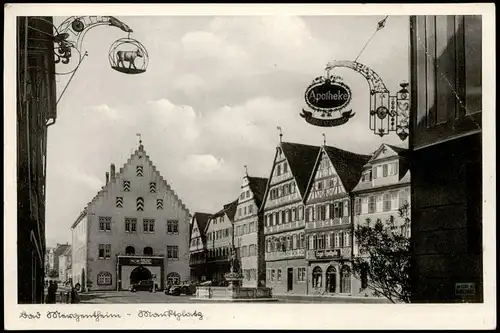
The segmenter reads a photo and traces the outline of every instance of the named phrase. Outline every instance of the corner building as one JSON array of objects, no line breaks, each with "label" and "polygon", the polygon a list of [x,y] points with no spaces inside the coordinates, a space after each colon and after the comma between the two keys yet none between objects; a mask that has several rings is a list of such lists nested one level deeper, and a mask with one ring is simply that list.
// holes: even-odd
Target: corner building
[{"label": "corner building", "polygon": [[240,264],[240,271],[244,278],[242,282],[243,287],[252,287],[265,286],[265,280],[266,276],[264,255],[265,251],[264,234],[264,227],[262,211],[259,211],[267,183],[267,178],[250,177],[246,173],[242,182],[235,218],[234,227],[235,246],[237,249],[237,254]]},{"label": "corner building", "polygon": [[354,201],[352,190],[356,185],[364,165],[370,158],[370,156],[357,154],[329,146],[321,146],[305,196],[305,204],[306,260],[308,264],[307,277],[309,286],[307,294],[333,294],[351,295],[356,292],[351,264],[353,240],[353,222],[352,205]]},{"label": "corner building", "polygon": [[304,230],[305,224],[303,199],[310,176],[320,148],[315,146],[284,142],[280,142],[277,148],[262,207],[265,224],[264,230],[266,249],[265,255],[266,267],[266,286],[273,288],[273,294],[307,294],[307,281],[306,277],[307,265],[305,258],[305,248],[306,244]]},{"label": "corner building", "polygon": [[141,144],[116,175],[112,164],[104,186],[86,207],[72,226],[72,284],[80,283],[83,290],[117,290],[128,289],[130,285],[141,280],[153,280],[162,289],[167,284],[176,284],[183,280],[189,279],[189,244],[190,218],[189,211],[153,165]]},{"label": "corner building", "polygon": [[196,212],[193,216],[191,224],[190,241],[190,259],[189,263],[190,267],[190,277],[191,281],[200,282],[206,281],[207,277],[207,269],[206,265],[207,261],[207,246],[205,230],[208,222],[211,216],[211,214]]}]

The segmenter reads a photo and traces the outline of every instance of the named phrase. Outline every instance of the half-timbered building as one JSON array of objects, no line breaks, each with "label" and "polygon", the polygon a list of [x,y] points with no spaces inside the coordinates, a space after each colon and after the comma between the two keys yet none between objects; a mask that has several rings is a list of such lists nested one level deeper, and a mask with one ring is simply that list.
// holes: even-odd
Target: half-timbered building
[{"label": "half-timbered building", "polygon": [[191,224],[190,241],[190,245],[189,249],[190,253],[190,259],[189,261],[191,272],[190,276],[192,281],[201,282],[207,279],[206,263],[207,247],[205,230],[211,214],[196,212],[193,216]]}]

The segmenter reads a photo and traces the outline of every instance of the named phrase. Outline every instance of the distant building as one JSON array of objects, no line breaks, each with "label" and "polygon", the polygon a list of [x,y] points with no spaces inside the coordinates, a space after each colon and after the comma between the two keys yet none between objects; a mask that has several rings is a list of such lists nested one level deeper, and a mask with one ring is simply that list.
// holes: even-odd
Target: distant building
[{"label": "distant building", "polygon": [[230,272],[230,262],[231,254],[234,244],[234,235],[233,231],[234,225],[234,218],[236,211],[238,200],[236,200],[228,204],[224,205],[223,209],[214,214],[210,217],[205,230],[207,246],[207,262],[206,266],[207,272],[207,279],[212,281],[216,284],[225,282],[224,274]]},{"label": "distant building", "polygon": [[72,276],[68,274],[70,272],[72,263],[71,256],[72,251],[71,246],[68,246],[66,250],[61,254],[59,256],[59,265],[58,263],[59,269],[58,268],[59,274],[59,280],[63,282],[68,282]]},{"label": "distant building", "polygon": [[273,294],[307,294],[307,263],[305,259],[306,244],[305,235],[304,205],[303,200],[311,173],[320,149],[319,147],[294,143],[280,142],[277,147],[267,187],[261,208],[265,223],[264,233],[265,237],[266,286],[273,288]]},{"label": "distant building", "polygon": [[53,252],[50,256],[50,260],[49,264],[56,273],[58,277],[59,280],[63,280],[59,273],[60,272],[59,268],[60,260],[59,262],[59,257],[69,249],[72,247],[67,243],[63,244],[61,244],[57,243],[56,247],[54,248]]},{"label": "distant building", "polygon": [[353,204],[354,200],[352,192],[358,181],[365,163],[369,160],[370,156],[353,153],[330,146],[322,146],[316,160],[305,196],[305,213],[306,251],[308,290],[309,294],[333,294],[351,295],[357,291],[350,261],[352,257],[353,235]]},{"label": "distant building", "polygon": [[131,284],[144,280],[153,279],[161,289],[168,283],[177,285],[180,281],[189,279],[189,246],[190,218],[189,211],[152,163],[141,143],[116,175],[115,166],[112,164],[104,186],[81,213],[72,226],[72,280],[74,284],[79,283],[84,290],[90,287],[94,290],[115,290],[128,289]]},{"label": "distant building", "polygon": [[251,177],[245,173],[240,190],[240,194],[234,222],[234,232],[235,246],[237,249],[237,254],[240,264],[240,271],[243,276],[242,286],[246,287],[251,287],[264,286],[266,277],[265,264],[265,253],[264,224],[262,211],[259,211],[267,183],[267,178]]},{"label": "distant building", "polygon": [[189,252],[190,250],[190,260],[189,262],[191,271],[190,276],[191,280],[194,281],[201,282],[206,281],[208,272],[206,267],[207,259],[207,243],[205,231],[207,225],[211,214],[196,212],[191,220],[190,245]]},{"label": "distant building", "polygon": [[[411,180],[408,159],[408,153],[407,149],[401,148],[386,144],[382,144],[373,154],[369,161],[365,164],[359,173],[360,177],[359,181],[353,191],[355,200],[354,213],[354,229],[359,225],[366,225],[366,220],[370,219],[373,223],[378,219],[385,223],[393,215],[394,221],[395,226],[400,228],[398,232],[410,238],[410,227],[403,218],[399,216],[399,209],[405,204],[410,205],[410,198]],[[372,292],[367,289],[368,277],[364,274],[354,281],[356,285],[353,293],[365,294],[372,297]],[[359,255],[359,248],[354,240],[354,255]]]},{"label": "distant building", "polygon": [[[462,15],[424,16],[410,17],[410,74],[411,114],[410,144],[412,183],[412,216],[411,221],[412,261],[411,266],[412,302],[460,302],[464,300],[483,302],[483,273],[482,212],[483,197],[482,148],[482,15]],[[484,112],[495,113],[493,108]]]},{"label": "distant building", "polygon": [[50,247],[51,248],[47,247],[45,253],[45,275],[47,276],[49,275],[50,271],[54,269],[54,248]]}]

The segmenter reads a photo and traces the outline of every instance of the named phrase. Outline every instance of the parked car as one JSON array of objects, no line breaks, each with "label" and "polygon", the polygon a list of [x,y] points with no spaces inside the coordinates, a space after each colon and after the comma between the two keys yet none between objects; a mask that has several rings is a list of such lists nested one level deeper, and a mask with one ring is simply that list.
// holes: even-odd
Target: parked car
[{"label": "parked car", "polygon": [[154,282],[151,280],[143,280],[131,285],[130,287],[130,291],[134,292],[141,291],[146,291],[153,292]]},{"label": "parked car", "polygon": [[165,290],[165,294],[168,295],[178,296],[182,294],[188,295],[192,295],[196,293],[196,284],[191,282],[185,282],[178,285],[172,285],[168,286]]}]

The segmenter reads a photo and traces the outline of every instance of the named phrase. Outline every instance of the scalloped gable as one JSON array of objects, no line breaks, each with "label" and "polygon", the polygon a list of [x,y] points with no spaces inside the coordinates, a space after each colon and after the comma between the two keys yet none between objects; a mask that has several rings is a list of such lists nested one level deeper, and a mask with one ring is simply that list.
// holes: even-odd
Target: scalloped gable
[{"label": "scalloped gable", "polygon": [[153,171],[157,173],[161,182],[163,183],[167,191],[171,191],[175,200],[180,204],[181,208],[185,210],[189,214],[189,210],[179,197],[163,177],[156,167],[152,162],[149,156],[142,145],[133,152],[124,164],[119,170],[116,174],[114,178],[109,180],[108,184],[105,185],[87,205],[88,206],[94,204],[97,200],[101,198],[104,193],[114,184],[118,181],[122,174],[126,166],[131,164],[133,157],[138,155],[139,152],[142,151],[143,157],[147,162]]}]

